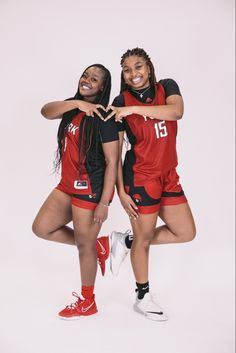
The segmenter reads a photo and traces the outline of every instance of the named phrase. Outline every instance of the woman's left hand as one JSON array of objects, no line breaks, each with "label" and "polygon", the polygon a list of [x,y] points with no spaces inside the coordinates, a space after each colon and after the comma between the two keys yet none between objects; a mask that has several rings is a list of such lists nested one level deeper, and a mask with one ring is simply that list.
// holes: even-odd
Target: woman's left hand
[{"label": "woman's left hand", "polygon": [[113,111],[104,119],[106,121],[113,117],[115,114],[115,121],[117,122],[121,122],[123,118],[129,115],[133,114],[133,108],[132,106],[126,107],[115,107],[111,105],[112,106],[108,106],[106,110],[108,111],[111,110]]},{"label": "woman's left hand", "polygon": [[96,208],[94,214],[94,222],[97,223],[101,224],[107,219],[108,215],[108,206],[104,205],[100,203],[99,203]]}]

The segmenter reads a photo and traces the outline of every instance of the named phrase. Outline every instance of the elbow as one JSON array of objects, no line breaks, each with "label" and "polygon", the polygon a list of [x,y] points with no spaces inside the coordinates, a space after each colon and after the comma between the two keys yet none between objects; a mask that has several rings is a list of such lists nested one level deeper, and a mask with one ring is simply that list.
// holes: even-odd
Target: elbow
[{"label": "elbow", "polygon": [[183,116],[183,114],[180,114],[176,113],[175,116],[175,120],[181,120]]},{"label": "elbow", "polygon": [[112,169],[115,168],[115,169],[118,168],[119,161],[118,157],[117,159],[110,160],[106,160],[106,166],[112,168]]},{"label": "elbow", "polygon": [[119,159],[117,158],[115,158],[111,160],[106,160],[106,168],[113,172],[116,176],[117,174],[119,162]]},{"label": "elbow", "polygon": [[175,117],[175,120],[179,120],[182,119],[183,115],[183,110],[177,109],[179,110],[175,110],[175,115],[174,113]]},{"label": "elbow", "polygon": [[47,110],[45,106],[42,107],[40,112],[43,117],[47,119],[49,119],[49,117],[47,113]]}]

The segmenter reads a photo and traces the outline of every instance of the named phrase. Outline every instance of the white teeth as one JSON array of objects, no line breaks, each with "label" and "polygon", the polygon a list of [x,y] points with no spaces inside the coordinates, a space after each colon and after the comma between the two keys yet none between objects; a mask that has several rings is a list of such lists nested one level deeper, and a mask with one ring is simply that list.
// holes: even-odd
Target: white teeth
[{"label": "white teeth", "polygon": [[90,90],[90,87],[86,86],[87,85],[82,85],[82,88],[86,90]]},{"label": "white teeth", "polygon": [[137,78],[132,79],[132,82],[137,83],[142,79],[139,77]]}]

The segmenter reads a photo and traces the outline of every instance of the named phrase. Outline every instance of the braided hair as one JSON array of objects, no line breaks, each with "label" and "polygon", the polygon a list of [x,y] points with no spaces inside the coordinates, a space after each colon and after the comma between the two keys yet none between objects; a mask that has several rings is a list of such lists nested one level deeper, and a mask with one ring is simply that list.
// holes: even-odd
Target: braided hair
[{"label": "braided hair", "polygon": [[[82,173],[82,167],[87,154],[89,153],[92,143],[93,137],[98,136],[99,122],[99,117],[95,115],[95,117],[84,116],[80,126],[79,133],[78,147],[79,161],[79,169]],[[74,116],[78,114],[79,110],[80,109],[76,108],[63,114],[63,116],[58,129],[57,137],[58,147],[56,153],[56,157],[54,163],[55,172],[59,170],[61,164],[63,143],[66,131],[72,120]],[[100,104],[106,107],[109,103],[111,87],[111,75],[108,69],[104,66],[100,64],[93,64],[86,68],[80,78],[79,81],[87,70],[92,67],[96,67],[102,70],[104,74],[103,89],[102,91],[99,91],[95,99],[94,104]],[[83,96],[80,93],[78,83],[78,88],[73,100],[84,100]],[[96,150],[97,153],[97,147]]]},{"label": "braided hair", "polygon": [[[123,66],[124,62],[127,57],[134,56],[142,57],[146,62],[150,69],[150,82],[151,86],[154,86],[155,85],[157,81],[156,80],[155,70],[152,62],[149,56],[144,49],[136,47],[137,48],[129,49],[122,55],[120,64]],[[121,80],[120,93],[128,89],[129,86],[128,86],[125,82],[123,74],[123,70],[121,73]]]}]

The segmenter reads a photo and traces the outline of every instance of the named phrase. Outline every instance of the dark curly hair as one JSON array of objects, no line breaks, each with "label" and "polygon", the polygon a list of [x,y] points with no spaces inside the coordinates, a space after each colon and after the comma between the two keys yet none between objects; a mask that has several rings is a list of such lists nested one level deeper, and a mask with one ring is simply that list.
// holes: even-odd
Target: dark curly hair
[{"label": "dark curly hair", "polygon": [[[149,56],[144,49],[137,47],[136,48],[130,49],[129,49],[122,55],[120,64],[123,67],[124,62],[127,57],[134,56],[142,57],[146,62],[150,69],[150,82],[151,86],[153,86],[157,83],[156,78],[154,67],[152,62]],[[123,74],[123,70],[121,73],[121,80],[120,93],[121,93],[129,87],[125,82]]]}]

